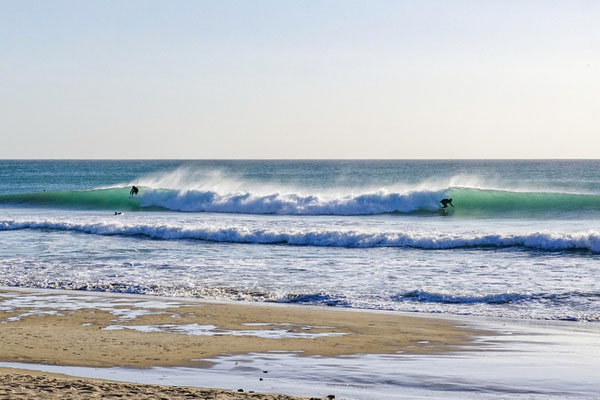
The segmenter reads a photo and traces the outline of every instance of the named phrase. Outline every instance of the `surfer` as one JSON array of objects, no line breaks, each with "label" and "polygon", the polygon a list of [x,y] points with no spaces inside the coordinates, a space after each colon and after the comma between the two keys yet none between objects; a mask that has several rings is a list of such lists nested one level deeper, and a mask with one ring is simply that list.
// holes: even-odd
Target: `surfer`
[{"label": "surfer", "polygon": [[443,199],[439,202],[442,204],[442,208],[447,208],[448,204],[454,208],[454,205],[452,203],[452,198],[448,198],[450,199]]},{"label": "surfer", "polygon": [[114,214],[115,215],[122,215],[122,212],[115,211]]},{"label": "surfer", "polygon": [[130,193],[130,197],[134,195],[137,195],[139,191],[139,190],[136,186],[132,186]]}]

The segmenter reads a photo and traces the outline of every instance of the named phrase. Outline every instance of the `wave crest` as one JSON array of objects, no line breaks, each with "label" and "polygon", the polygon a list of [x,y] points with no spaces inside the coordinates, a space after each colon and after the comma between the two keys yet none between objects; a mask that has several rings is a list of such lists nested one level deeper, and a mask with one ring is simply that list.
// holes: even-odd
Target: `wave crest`
[{"label": "wave crest", "polygon": [[248,192],[222,194],[210,191],[197,191],[193,190],[185,191],[159,190],[150,189],[142,193],[139,199],[141,207],[160,207],[171,210],[197,212],[298,215],[366,215],[398,212],[407,213],[421,210],[426,211],[433,211],[437,209],[439,200],[443,197],[444,193],[428,191],[411,192],[405,194],[382,191],[355,195],[346,195],[338,197],[328,197],[316,195],[310,195],[275,193],[264,195],[258,195]]},{"label": "wave crest", "polygon": [[365,230],[278,228],[274,229],[245,227],[241,226],[176,225],[141,223],[129,223],[98,221],[94,222],[79,222],[60,220],[28,220],[8,219],[0,221],[0,231],[27,229],[51,229],[103,235],[142,236],[153,239],[170,240],[186,239],[232,243],[278,244],[285,245],[360,248],[386,247],[415,248],[428,250],[474,248],[497,248],[514,247],[550,251],[581,250],[600,254],[600,233],[593,231],[578,233],[536,232],[517,234],[467,233],[446,233],[423,231],[371,231]]}]

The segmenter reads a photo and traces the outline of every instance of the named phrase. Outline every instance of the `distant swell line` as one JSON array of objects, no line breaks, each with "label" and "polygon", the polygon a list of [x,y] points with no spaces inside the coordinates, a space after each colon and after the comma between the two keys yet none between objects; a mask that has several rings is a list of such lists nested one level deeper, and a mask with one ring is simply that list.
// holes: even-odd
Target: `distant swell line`
[{"label": "distant swell line", "polygon": [[380,232],[352,230],[296,229],[287,230],[267,229],[253,229],[236,226],[182,226],[162,224],[132,224],[100,222],[78,222],[54,220],[0,220],[0,231],[29,229],[42,230],[46,229],[78,232],[102,235],[141,236],[153,239],[170,240],[195,240],[230,243],[273,244],[307,246],[361,248],[383,247],[414,248],[430,250],[443,249],[477,248],[494,247],[498,248],[517,247],[550,251],[581,250],[600,253],[600,233],[593,231],[581,233],[537,232],[522,234],[492,234],[488,233],[470,234],[454,234],[416,231],[412,232]]}]

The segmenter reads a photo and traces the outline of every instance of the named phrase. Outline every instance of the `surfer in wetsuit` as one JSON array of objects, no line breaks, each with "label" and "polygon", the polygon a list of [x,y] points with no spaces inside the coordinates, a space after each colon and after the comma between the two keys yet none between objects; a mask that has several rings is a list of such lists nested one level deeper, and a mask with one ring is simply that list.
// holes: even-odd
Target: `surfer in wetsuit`
[{"label": "surfer in wetsuit", "polygon": [[452,198],[448,198],[450,199],[443,199],[439,202],[442,204],[442,208],[447,208],[448,204],[454,208],[453,204],[452,203]]},{"label": "surfer in wetsuit", "polygon": [[136,186],[132,186],[130,193],[130,197],[134,195],[137,195],[139,191],[139,190]]}]

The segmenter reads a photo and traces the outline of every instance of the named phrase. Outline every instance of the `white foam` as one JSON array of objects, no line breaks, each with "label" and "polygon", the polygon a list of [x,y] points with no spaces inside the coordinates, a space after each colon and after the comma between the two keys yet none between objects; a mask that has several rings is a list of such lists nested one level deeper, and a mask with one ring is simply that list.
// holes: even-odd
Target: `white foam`
[{"label": "white foam", "polygon": [[222,193],[211,191],[146,189],[137,197],[141,205],[145,207],[161,207],[172,210],[194,212],[242,213],[251,214],[315,215],[363,215],[399,212],[412,212],[420,210],[436,211],[439,200],[445,196],[445,192],[431,191],[419,191],[403,193],[390,192],[382,189],[378,191],[353,195],[332,196],[274,192],[262,195],[246,191]]},{"label": "white foam", "polygon": [[[172,324],[152,325],[110,325],[102,329],[105,330],[117,330],[128,329],[146,333],[168,333],[185,334],[193,336],[213,336],[217,335],[238,336],[252,336],[271,339],[313,339],[322,337],[341,336],[346,335],[349,333],[337,332],[321,332],[317,333],[297,332],[292,330],[282,329],[248,330],[231,330],[221,329],[213,325],[203,325],[192,323],[194,324],[186,324],[176,325]],[[267,325],[277,325],[275,324],[264,324]]]},{"label": "white foam", "polygon": [[34,310],[28,312],[22,313],[18,315],[7,318],[4,320],[0,321],[0,323],[6,323],[19,321],[24,318],[30,316],[53,315],[64,315],[54,310]]},{"label": "white foam", "polygon": [[587,250],[595,253],[600,252],[600,233],[596,231],[569,233],[547,231],[543,232],[507,233],[472,232],[448,233],[443,232],[412,230],[402,231],[385,231],[370,229],[339,229],[288,227],[257,228],[235,225],[219,225],[203,223],[183,224],[139,223],[128,221],[108,221],[100,219],[81,222],[65,219],[0,219],[0,230],[41,229],[53,229],[103,235],[124,235],[128,236],[141,235],[155,239],[175,240],[182,239],[192,239],[218,242],[272,244],[361,248],[382,247],[407,247],[425,249],[449,249],[483,247],[520,247],[543,250]]},{"label": "white foam", "polygon": [[133,320],[142,315],[157,314],[164,313],[163,309],[182,306],[185,304],[168,300],[160,301],[145,300],[110,297],[101,297],[86,295],[65,295],[61,294],[49,295],[34,293],[3,293],[0,297],[0,310],[9,312],[22,309],[29,310],[7,319],[2,322],[14,322],[28,316],[45,315],[63,315],[59,312],[89,309],[104,311],[116,316],[117,320],[124,321]]}]

